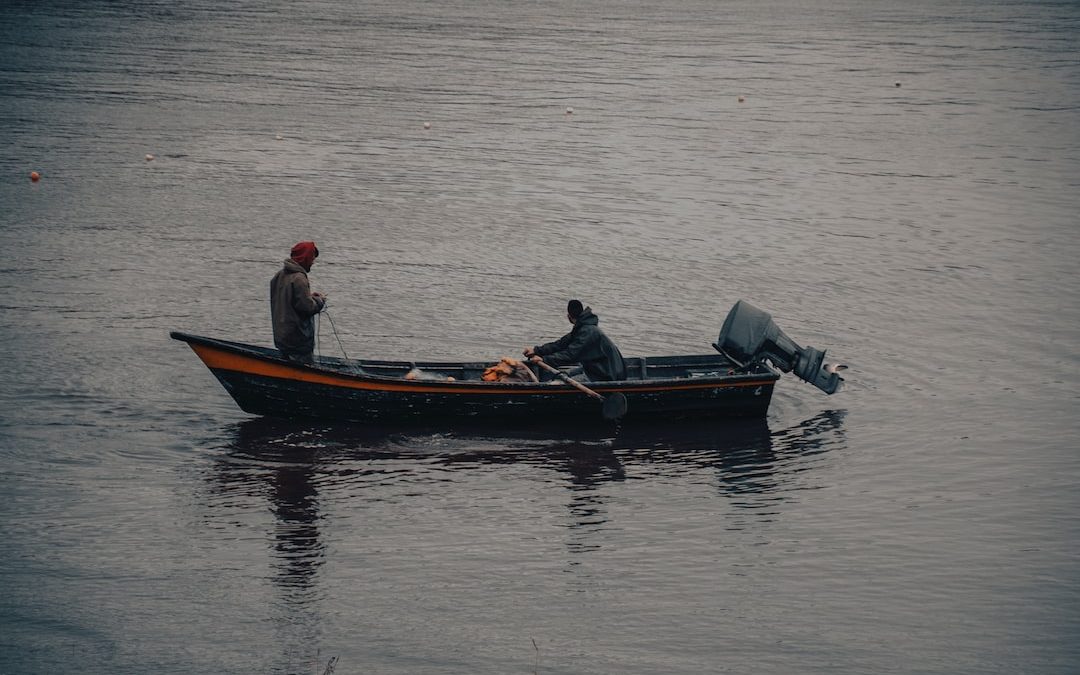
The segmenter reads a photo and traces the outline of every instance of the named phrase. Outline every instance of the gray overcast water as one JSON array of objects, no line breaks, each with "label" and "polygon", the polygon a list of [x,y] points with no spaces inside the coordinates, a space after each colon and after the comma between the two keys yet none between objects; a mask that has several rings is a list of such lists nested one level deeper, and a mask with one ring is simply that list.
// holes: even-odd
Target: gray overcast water
[{"label": "gray overcast water", "polygon": [[[0,349],[9,365],[0,394],[0,673],[321,673],[334,656],[337,674],[504,673],[1074,673],[1080,670],[1080,278],[1080,5],[1074,2],[716,0],[477,2],[91,1],[0,3]],[[709,352],[727,310],[741,297],[770,312],[792,337],[849,364],[846,389],[831,398],[787,374],[779,384],[767,418],[759,423],[659,424],[600,437],[549,419],[536,430],[377,429],[324,424],[282,424],[245,415],[171,329],[270,345],[267,283],[296,240],[319,242],[312,286],[329,294],[333,324],[321,323],[320,353],[378,358],[494,360],[565,332],[565,300],[582,297],[627,356]]]}]

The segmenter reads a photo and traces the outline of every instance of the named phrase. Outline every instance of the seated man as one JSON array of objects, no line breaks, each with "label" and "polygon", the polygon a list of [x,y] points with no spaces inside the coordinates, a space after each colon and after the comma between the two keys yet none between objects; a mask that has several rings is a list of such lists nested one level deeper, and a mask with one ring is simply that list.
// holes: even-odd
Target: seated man
[{"label": "seated man", "polygon": [[598,381],[622,380],[626,378],[626,370],[622,355],[618,348],[598,327],[598,317],[578,300],[569,300],[567,308],[567,318],[574,327],[569,333],[556,341],[524,349],[522,354],[534,361],[541,360],[555,367],[580,363],[585,375],[589,380]]}]

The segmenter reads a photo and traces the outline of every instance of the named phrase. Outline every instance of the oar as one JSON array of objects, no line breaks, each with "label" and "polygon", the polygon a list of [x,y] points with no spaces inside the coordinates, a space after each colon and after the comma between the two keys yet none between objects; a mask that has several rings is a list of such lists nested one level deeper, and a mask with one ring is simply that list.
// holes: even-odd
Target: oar
[{"label": "oar", "polygon": [[617,420],[626,414],[628,406],[625,395],[620,392],[616,392],[605,397],[568,376],[563,372],[541,360],[533,361],[555,375],[560,379],[593,398],[602,401],[602,415],[607,420]]}]

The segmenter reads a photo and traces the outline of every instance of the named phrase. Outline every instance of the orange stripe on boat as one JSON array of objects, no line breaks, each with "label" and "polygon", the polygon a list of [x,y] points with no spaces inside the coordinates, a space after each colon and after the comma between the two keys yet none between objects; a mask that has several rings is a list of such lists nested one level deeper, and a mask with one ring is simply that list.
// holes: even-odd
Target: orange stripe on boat
[{"label": "orange stripe on boat", "polygon": [[[330,373],[298,365],[292,365],[268,361],[201,344],[195,344],[187,343],[210,370],[225,370],[260,376],[363,390],[419,393],[518,394],[542,393],[546,394],[571,393],[580,395],[577,389],[556,387],[547,384],[538,386],[501,386],[496,382],[478,382],[467,385],[452,382],[438,383],[415,381],[389,381],[383,377],[375,380],[363,376]],[[618,392],[635,393],[760,386],[774,384],[773,380],[762,380],[733,383],[704,383],[669,385],[649,385],[612,388],[602,387],[597,388],[598,394]]]}]

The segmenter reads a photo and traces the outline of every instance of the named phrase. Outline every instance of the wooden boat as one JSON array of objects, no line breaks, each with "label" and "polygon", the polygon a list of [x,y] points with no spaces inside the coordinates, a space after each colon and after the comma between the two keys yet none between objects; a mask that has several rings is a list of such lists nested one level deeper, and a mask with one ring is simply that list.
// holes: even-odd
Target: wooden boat
[{"label": "wooden boat", "polygon": [[[315,365],[302,365],[285,359],[274,349],[173,331],[170,337],[187,343],[244,411],[257,415],[288,418],[317,418],[358,422],[451,422],[455,420],[511,421],[535,417],[551,420],[572,418],[601,420],[601,403],[556,379],[549,382],[483,381],[480,376],[491,363],[469,362],[420,362],[318,357]],[[602,396],[621,393],[627,398],[627,417],[674,416],[765,416],[779,372],[762,363],[741,370],[721,354],[627,358],[628,379],[615,382],[588,382],[588,386]],[[404,379],[415,368],[424,373],[424,379]]]},{"label": "wooden boat", "polygon": [[[547,382],[485,381],[480,378],[490,363],[464,362],[354,360],[318,356],[313,366],[287,360],[275,349],[173,331],[170,336],[189,345],[243,410],[256,415],[285,418],[312,418],[367,423],[395,423],[512,422],[520,420],[601,420],[602,403],[558,379]],[[712,354],[626,358],[627,380],[587,383],[602,398],[625,396],[625,417],[634,421],[654,418],[764,417],[780,374],[794,368],[798,376],[831,393],[839,386],[836,374],[815,373],[825,352],[799,347],[773,325],[768,315],[740,301],[731,311]],[[407,374],[420,370],[423,378],[407,379]]]}]

